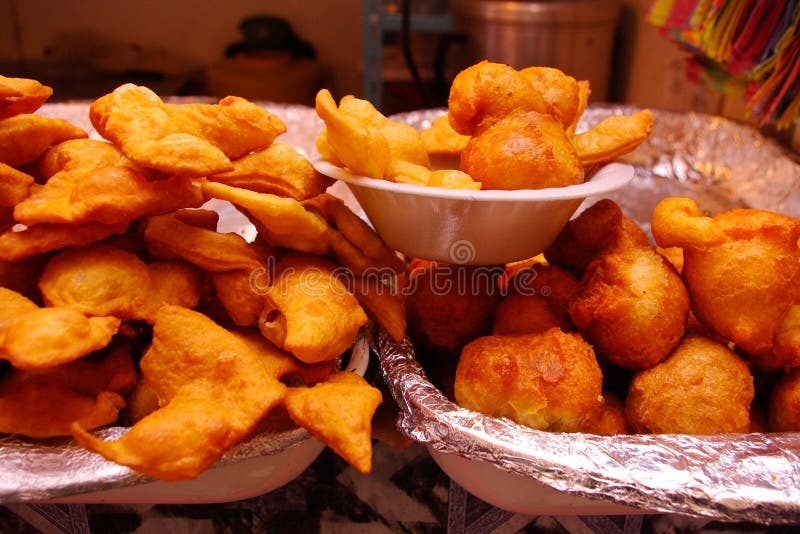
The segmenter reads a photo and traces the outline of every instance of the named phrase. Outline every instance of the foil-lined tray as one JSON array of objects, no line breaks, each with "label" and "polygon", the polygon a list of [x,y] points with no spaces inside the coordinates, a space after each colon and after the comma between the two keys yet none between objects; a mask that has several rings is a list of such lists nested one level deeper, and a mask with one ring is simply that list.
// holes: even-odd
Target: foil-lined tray
[{"label": "foil-lined tray", "polygon": [[[384,378],[401,411],[397,426],[403,434],[435,450],[490,464],[501,470],[528,477],[567,494],[646,510],[696,515],[728,521],[786,524],[800,522],[800,433],[778,433],[702,436],[674,435],[630,435],[608,436],[537,431],[505,419],[489,417],[458,407],[428,380],[408,340],[399,344],[383,331],[378,338],[378,352]],[[695,197],[703,211],[712,214],[738,207],[762,208],[800,217],[800,165],[784,147],[749,127],[723,118],[700,114],[656,111],[656,122],[649,140],[623,159],[636,167],[634,182],[610,195],[628,215],[648,230],[653,208],[665,196]],[[637,110],[628,106],[601,105],[587,109],[578,131],[585,130],[611,114],[629,114]],[[398,114],[394,118],[424,129],[443,109]],[[599,199],[586,199],[587,206]]]}]

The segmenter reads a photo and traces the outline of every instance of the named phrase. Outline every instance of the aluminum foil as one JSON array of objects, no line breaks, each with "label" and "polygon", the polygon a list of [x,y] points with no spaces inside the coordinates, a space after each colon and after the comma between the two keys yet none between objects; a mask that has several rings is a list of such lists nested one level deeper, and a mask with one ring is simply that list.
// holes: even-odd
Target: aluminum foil
[{"label": "aluminum foil", "polygon": [[[398,428],[409,437],[438,451],[487,462],[508,472],[526,476],[568,494],[647,510],[695,515],[727,521],[774,523],[800,523],[800,433],[777,433],[696,437],[684,435],[639,435],[607,436],[537,431],[505,419],[491,418],[456,406],[426,378],[409,341],[397,343],[383,331],[378,337],[379,360],[391,393],[401,407]],[[665,196],[688,196],[695,199],[709,215],[737,207],[755,207],[800,216],[800,168],[794,156],[775,142],[751,128],[726,119],[701,114],[658,112],[650,139],[624,159],[636,167],[635,181],[610,197],[620,204],[625,213],[648,229],[653,207]],[[607,105],[589,107],[578,131],[585,130],[609,115],[637,111],[631,107]],[[424,129],[443,109],[398,114],[394,118]],[[586,206],[598,199],[587,199]]]},{"label": "aluminum foil", "polygon": [[[48,500],[66,496],[94,492],[150,482],[154,480],[126,467],[105,460],[100,456],[81,448],[70,439],[33,440],[11,435],[0,434],[0,503]],[[286,123],[287,132],[278,138],[309,154],[315,153],[314,142],[323,125],[313,108],[300,105],[260,102],[262,106],[274,113]],[[305,430],[299,428],[285,432],[260,434],[230,449],[212,468],[220,469],[228,465],[252,458],[277,454],[311,437]],[[90,123],[88,112],[90,101],[73,101],[71,102],[45,104],[37,113],[44,116],[64,119],[85,129],[91,138],[101,139]],[[117,439],[129,429],[124,427],[110,427],[96,432],[102,439]],[[167,98],[170,102],[213,102],[212,98]],[[364,337],[358,344],[361,360],[368,357],[368,350]]]}]

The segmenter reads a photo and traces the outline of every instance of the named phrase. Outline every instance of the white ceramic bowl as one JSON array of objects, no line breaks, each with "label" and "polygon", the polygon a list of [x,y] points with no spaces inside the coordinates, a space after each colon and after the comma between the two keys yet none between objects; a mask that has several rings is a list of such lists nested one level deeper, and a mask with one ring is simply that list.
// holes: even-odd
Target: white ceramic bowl
[{"label": "white ceramic bowl", "polygon": [[548,247],[587,197],[607,194],[626,185],[634,177],[634,169],[630,165],[614,163],[601,168],[586,183],[559,188],[508,191],[492,190],[463,190],[402,184],[354,175],[347,170],[325,161],[316,161],[315,166],[319,172],[346,183],[377,232],[390,247],[411,257],[457,264],[490,265],[507,263],[536,256]]}]

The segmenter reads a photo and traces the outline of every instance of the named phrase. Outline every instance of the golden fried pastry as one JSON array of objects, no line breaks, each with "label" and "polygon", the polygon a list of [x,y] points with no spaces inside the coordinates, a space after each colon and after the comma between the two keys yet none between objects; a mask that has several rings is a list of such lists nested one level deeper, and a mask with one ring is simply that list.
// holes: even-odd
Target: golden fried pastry
[{"label": "golden fried pastry", "polygon": [[327,188],[333,184],[334,180],[323,175],[314,169],[309,160],[292,146],[284,142],[276,141],[267,148],[244,156],[232,162],[234,170],[209,176],[210,180],[231,186],[261,193],[267,193],[292,198],[299,201],[324,193]]},{"label": "golden fried pastry", "polygon": [[0,75],[0,119],[20,114],[26,114],[35,112],[53,93],[52,88],[32,79],[7,77]]},{"label": "golden fried pastry", "polygon": [[333,359],[339,356],[353,343],[359,330],[367,321],[367,316],[356,299],[336,275],[336,266],[320,257],[291,252],[279,260],[273,285],[268,288],[264,296],[266,300],[259,323],[259,327],[264,336],[277,346],[291,353],[303,362],[314,363]]},{"label": "golden fried pastry", "polygon": [[578,278],[582,277],[585,270],[589,263],[604,253],[633,246],[648,246],[649,242],[646,234],[634,221],[625,216],[619,206],[611,199],[601,199],[572,219],[543,253],[546,260],[565,269]]},{"label": "golden fried pastry", "polygon": [[652,111],[645,109],[630,115],[613,115],[604,119],[598,124],[589,130],[575,135],[572,140],[580,161],[583,166],[601,165],[612,161],[623,155],[631,152],[647,139],[652,129],[654,118]]},{"label": "golden fried pastry", "polygon": [[429,156],[432,169],[458,169],[460,165],[460,154],[466,148],[471,136],[461,135],[450,126],[448,114],[444,114],[433,120],[428,128],[422,130],[420,134]]},{"label": "golden fried pastry", "polygon": [[578,84],[578,89],[579,101],[575,116],[572,122],[567,129],[568,135],[572,136],[575,134],[581,118],[588,104],[588,100],[591,94],[590,82],[587,80],[581,80],[577,82]]},{"label": "golden fried pastry", "polygon": [[[263,294],[266,288],[259,289],[255,287],[252,278],[254,272],[247,270],[236,270],[211,274],[211,279],[216,295],[227,312],[233,324],[240,326],[248,326],[257,325],[265,303]],[[266,272],[265,266],[262,272]]]},{"label": "golden fried pastry", "polygon": [[209,197],[228,201],[241,209],[256,226],[259,236],[271,245],[284,247],[309,253],[324,254],[328,252],[328,226],[321,217],[304,209],[301,203],[294,199],[227,186],[221,183],[205,182],[202,186],[204,194]]},{"label": "golden fried pastry", "polygon": [[425,351],[451,353],[457,353],[463,345],[475,338],[489,333],[492,326],[492,319],[501,297],[496,285],[496,280],[500,273],[500,269],[478,266],[468,266],[441,264],[431,264],[426,267],[417,270],[410,275],[406,292],[406,305],[409,333],[416,346]]},{"label": "golden fried pastry", "polygon": [[446,169],[432,170],[423,166],[404,161],[394,161],[386,173],[386,178],[391,181],[408,184],[441,187],[452,189],[469,189],[476,190],[481,189],[482,184],[476,181],[465,172],[455,169]]},{"label": "golden fried pastry", "polygon": [[583,111],[580,107],[581,103],[580,92],[580,87],[577,80],[556,68],[540,66],[530,66],[519,71],[543,97],[550,107],[550,113],[562,126],[566,130],[578,117],[578,113]]},{"label": "golden fried pastry", "polygon": [[0,207],[6,208],[14,206],[26,198],[30,193],[31,185],[35,182],[33,177],[6,164],[0,163]]},{"label": "golden fried pastry", "polygon": [[599,435],[612,435],[629,434],[630,430],[625,413],[625,406],[622,400],[616,395],[604,390],[603,395],[604,401],[600,409],[584,423],[581,432]]},{"label": "golden fried pastry", "polygon": [[315,103],[317,114],[325,124],[325,129],[317,140],[317,147],[321,154],[333,154],[335,159],[348,168],[353,174],[379,179],[383,178],[392,158],[392,152],[388,141],[381,130],[342,112],[337,106],[330,92],[323,88],[317,93]]},{"label": "golden fried pastry", "polygon": [[547,115],[551,110],[550,106],[539,91],[535,89],[525,76],[509,65],[486,61],[482,61],[459,72],[452,82],[448,98],[448,109],[449,123],[456,132],[463,135],[471,136],[490,126],[500,119],[515,111],[533,111]]},{"label": "golden fried pastry", "polygon": [[124,396],[133,388],[137,378],[130,356],[122,347],[98,361],[85,358],[42,370],[32,371],[13,371],[0,380],[0,433],[14,433],[36,438],[45,438],[70,435],[70,426],[75,420],[88,429],[92,429],[114,422],[118,416],[119,410],[125,406]]},{"label": "golden fried pastry", "polygon": [[668,261],[651,247],[631,247],[621,250],[607,253],[591,263],[569,303],[568,310],[573,323],[597,352],[614,365],[630,369],[646,369],[664,360],[684,335],[690,308],[689,295],[679,275]]},{"label": "golden fried pastry", "polygon": [[4,331],[5,327],[9,321],[26,313],[37,309],[40,307],[27,297],[14,290],[4,287],[0,287],[0,331]]},{"label": "golden fried pastry", "polygon": [[78,422],[72,425],[72,435],[82,446],[111,460],[151,476],[165,480],[193,479],[209,467],[227,450],[250,434],[263,416],[284,398],[286,387],[278,379],[268,374],[257,354],[235,336],[200,313],[177,306],[162,306],[156,314],[153,330],[153,341],[141,360],[142,377],[156,393],[161,407],[141,419],[118,441],[103,441],[89,433]]},{"label": "golden fried pastry", "polygon": [[476,339],[463,347],[456,371],[455,386],[455,400],[460,406],[494,417],[507,417],[519,423],[536,429],[569,432],[580,431],[584,425],[602,406],[602,374],[593,350],[579,335],[553,328],[542,333],[511,336],[487,336]]},{"label": "golden fried pastry", "polygon": [[771,371],[800,365],[800,317],[794,307],[800,305],[800,220],[789,216],[756,209],[734,209],[713,217],[702,216],[694,199],[668,198],[661,201],[654,210],[652,229],[656,241],[663,247],[677,246],[683,248],[683,278],[691,295],[694,311],[699,321],[706,327],[749,353],[749,358],[762,370]]},{"label": "golden fried pastry", "polygon": [[142,238],[148,251],[159,259],[166,260],[181,258],[209,272],[219,272],[242,269],[250,270],[260,267],[264,259],[258,248],[249,243],[240,235],[232,233],[224,234],[183,223],[176,214],[166,214],[147,218]]},{"label": "golden fried pastry", "polygon": [[461,169],[482,185],[482,189],[538,189],[579,184],[585,179],[583,169],[571,141],[559,123],[550,116],[533,111],[521,111],[517,110],[499,118],[471,139],[461,155]]},{"label": "golden fried pastry", "polygon": [[205,285],[206,273],[199,268],[184,260],[173,260],[169,261],[157,261],[146,265],[152,285],[148,297],[148,306],[151,311],[145,313],[145,317],[151,317],[160,306],[166,304],[180,306],[191,309],[197,307]]},{"label": "golden fried pastry", "polygon": [[39,224],[20,231],[14,231],[10,230],[0,234],[0,260],[7,261],[15,261],[32,257],[39,254],[56,250],[67,247],[74,247],[83,246],[100,241],[111,235],[124,233],[128,228],[128,223],[110,225],[99,223],[92,222],[83,224]]},{"label": "golden fried pastry", "polygon": [[633,378],[626,400],[626,410],[627,420],[635,432],[649,433],[711,434],[735,432],[748,432],[750,407],[754,397],[753,378],[746,361],[724,345],[700,336],[686,336],[665,361],[649,369],[638,372]]},{"label": "golden fried pastry", "polygon": [[87,247],[66,249],[56,254],[48,263],[39,281],[39,286],[45,304],[49,306],[69,306],[91,316],[114,316],[124,320],[142,318],[147,312],[152,285],[150,273],[146,264],[136,254],[104,244],[95,244]]},{"label": "golden fried pastry", "polygon": [[15,368],[29,370],[47,368],[72,361],[105,347],[119,328],[120,320],[114,317],[88,317],[76,309],[69,307],[47,307],[30,311],[8,321],[5,330],[5,336],[0,351],[0,357],[9,361]]},{"label": "golden fried pastry", "polygon": [[12,167],[17,167],[32,162],[44,153],[50,146],[66,140],[89,137],[87,133],[81,128],[65,120],[30,114],[21,114],[0,120],[0,163],[4,163]]},{"label": "golden fried pastry", "polygon": [[166,104],[148,88],[129,84],[124,84],[90,105],[90,119],[97,132],[120,148],[126,156],[140,165],[173,175],[203,176],[232,170],[231,160],[268,146],[287,129],[278,118],[260,106],[239,97],[226,97],[217,104]]},{"label": "golden fried pastry", "polygon": [[175,211],[174,215],[176,219],[188,225],[213,231],[216,231],[219,223],[219,212],[209,209],[200,208],[198,209],[180,209]]},{"label": "golden fried pastry", "polygon": [[86,138],[63,141],[51,147],[40,157],[35,162],[35,166],[40,175],[46,180],[60,171],[90,170],[108,167],[127,167],[151,179],[160,178],[156,173],[140,166],[126,157],[117,147],[106,141]]},{"label": "golden fried pastry", "polygon": [[285,404],[291,418],[315,437],[327,445],[361,473],[366,474],[371,472],[372,462],[371,419],[383,397],[379,390],[369,385],[362,377],[346,370],[330,374],[322,381],[309,388],[290,388],[286,395]]},{"label": "golden fried pastry", "polygon": [[32,225],[43,223],[81,223],[96,222],[107,224],[116,224],[130,221],[139,217],[169,213],[179,208],[198,207],[203,203],[202,190],[190,178],[177,176],[162,180],[150,181],[141,174],[127,167],[117,166],[84,171],[79,170],[58,172],[39,188],[14,208],[15,219],[23,224]]},{"label": "golden fried pastry", "polygon": [[509,280],[507,288],[509,293],[497,307],[494,318],[492,334],[507,335],[542,332],[552,327],[558,327],[565,331],[574,330],[567,308],[569,300],[578,287],[578,281],[566,271],[556,266],[547,264],[538,264],[519,271]]},{"label": "golden fried pastry", "polygon": [[351,290],[369,318],[386,330],[395,341],[401,341],[405,338],[407,321],[405,307],[405,301],[399,289],[383,283],[375,276],[357,277],[350,281]]},{"label": "golden fried pastry", "polygon": [[793,368],[778,379],[771,391],[767,413],[768,415],[769,430],[776,432],[795,432],[800,431],[800,368]]}]

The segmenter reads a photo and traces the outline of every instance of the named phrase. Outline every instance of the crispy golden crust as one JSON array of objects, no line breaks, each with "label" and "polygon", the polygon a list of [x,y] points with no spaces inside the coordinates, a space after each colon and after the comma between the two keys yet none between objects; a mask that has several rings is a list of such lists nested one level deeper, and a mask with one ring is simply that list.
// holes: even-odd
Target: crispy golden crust
[{"label": "crispy golden crust", "polygon": [[769,401],[768,414],[769,430],[777,432],[793,432],[800,431],[800,368],[795,368],[787,373],[782,375],[775,384],[772,389]]}]

